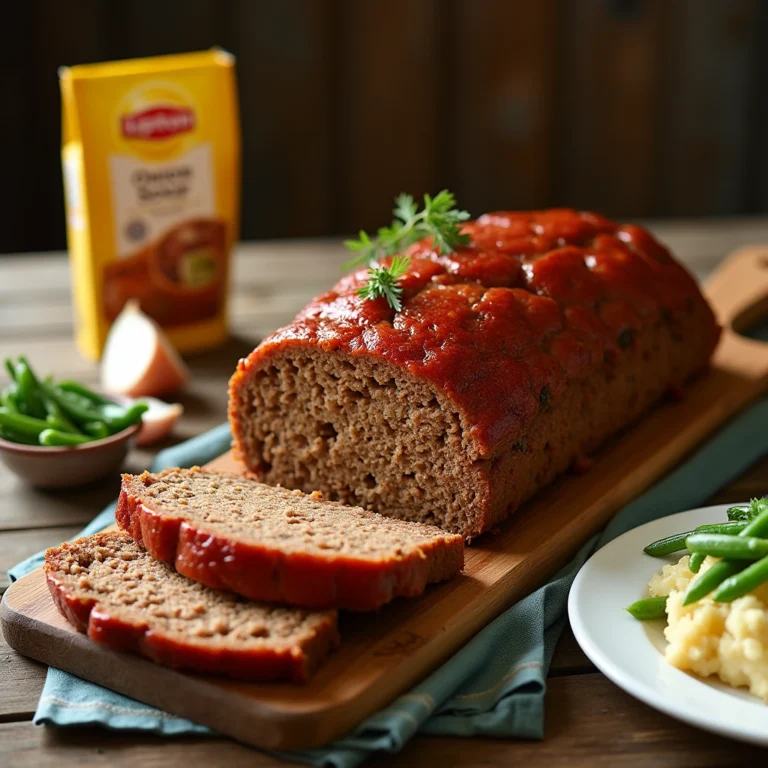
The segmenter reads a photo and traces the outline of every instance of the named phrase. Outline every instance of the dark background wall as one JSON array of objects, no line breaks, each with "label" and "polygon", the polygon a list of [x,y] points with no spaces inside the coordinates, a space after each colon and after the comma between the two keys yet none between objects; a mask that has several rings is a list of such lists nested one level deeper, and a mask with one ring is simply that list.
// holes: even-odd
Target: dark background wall
[{"label": "dark background wall", "polygon": [[56,69],[62,65],[199,49],[219,44],[236,54],[243,130],[243,238],[337,234],[385,223],[396,192],[420,193],[450,187],[469,211],[561,205],[595,208],[613,216],[704,215],[768,211],[768,115],[765,109],[768,3],[751,0],[46,0],[2,3],[0,62],[0,144],[2,150],[0,252],[64,248],[64,221],[59,158],[60,110]]}]

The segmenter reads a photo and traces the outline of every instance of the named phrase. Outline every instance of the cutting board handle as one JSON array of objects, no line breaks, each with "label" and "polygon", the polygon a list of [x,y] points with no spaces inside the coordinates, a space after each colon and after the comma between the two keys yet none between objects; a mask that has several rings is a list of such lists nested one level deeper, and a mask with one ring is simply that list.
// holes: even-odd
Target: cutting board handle
[{"label": "cutting board handle", "polygon": [[740,378],[751,380],[755,392],[764,392],[768,385],[768,343],[743,335],[761,319],[768,316],[768,245],[751,245],[733,252],[721,265],[706,283],[705,292],[724,331],[714,356],[713,366]]},{"label": "cutting board handle", "polygon": [[753,245],[744,247],[732,253],[721,265],[707,282],[705,291],[713,306],[720,322],[724,328],[729,328],[738,333],[743,333],[768,313],[768,245]]}]

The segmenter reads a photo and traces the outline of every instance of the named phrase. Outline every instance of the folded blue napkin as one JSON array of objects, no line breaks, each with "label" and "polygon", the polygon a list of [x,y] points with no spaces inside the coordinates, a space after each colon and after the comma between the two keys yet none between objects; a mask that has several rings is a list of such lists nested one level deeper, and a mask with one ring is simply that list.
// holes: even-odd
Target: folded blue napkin
[{"label": "folded blue napkin", "polygon": [[[601,536],[593,538],[551,581],[503,613],[427,679],[355,728],[351,733],[322,749],[277,754],[287,759],[336,768],[353,768],[375,751],[397,752],[415,733],[526,738],[543,737],[545,680],[557,639],[564,624],[568,591],[576,573],[593,550],[625,531],[656,518],[698,506],[768,452],[768,399],[746,410],[666,478],[622,510]],[[184,734],[212,734],[211,730],[135,701],[51,667],[33,722],[60,725],[98,724],[113,729],[131,729],[169,735]],[[205,463],[226,450],[230,439],[226,425],[158,455],[152,467],[153,472],[169,466],[186,466]],[[113,522],[114,505],[103,511],[82,533],[93,533]],[[41,564],[42,552],[18,565],[9,572],[14,580]]]}]

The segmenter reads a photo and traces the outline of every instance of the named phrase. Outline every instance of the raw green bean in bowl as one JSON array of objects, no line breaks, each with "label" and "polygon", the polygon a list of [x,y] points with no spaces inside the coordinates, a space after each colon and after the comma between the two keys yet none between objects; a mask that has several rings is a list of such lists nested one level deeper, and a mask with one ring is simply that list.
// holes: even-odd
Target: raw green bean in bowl
[{"label": "raw green bean in bowl", "polygon": [[9,468],[30,484],[41,487],[71,487],[94,481],[119,468],[141,426],[141,416],[149,409],[145,403],[111,399],[75,381],[55,381],[52,377],[40,378],[24,356],[14,359],[6,358],[4,364],[10,380],[0,392],[0,457]]}]

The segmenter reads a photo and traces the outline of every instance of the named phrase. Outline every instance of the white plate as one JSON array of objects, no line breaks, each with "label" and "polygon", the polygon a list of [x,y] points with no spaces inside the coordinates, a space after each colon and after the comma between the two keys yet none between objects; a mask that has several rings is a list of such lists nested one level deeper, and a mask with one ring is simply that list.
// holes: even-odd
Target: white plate
[{"label": "white plate", "polygon": [[569,596],[568,608],[571,625],[578,643],[595,666],[618,686],[647,704],[673,717],[709,731],[759,745],[768,746],[768,706],[745,690],[735,689],[710,679],[702,679],[686,673],[667,663],[663,657],[666,641],[663,635],[664,621],[638,622],[625,611],[626,605],[647,596],[646,587],[651,575],[676,557],[654,558],[644,554],[642,549],[651,541],[708,523],[724,522],[729,504],[692,510],[657,520],[629,531],[596,552],[578,573]]}]

